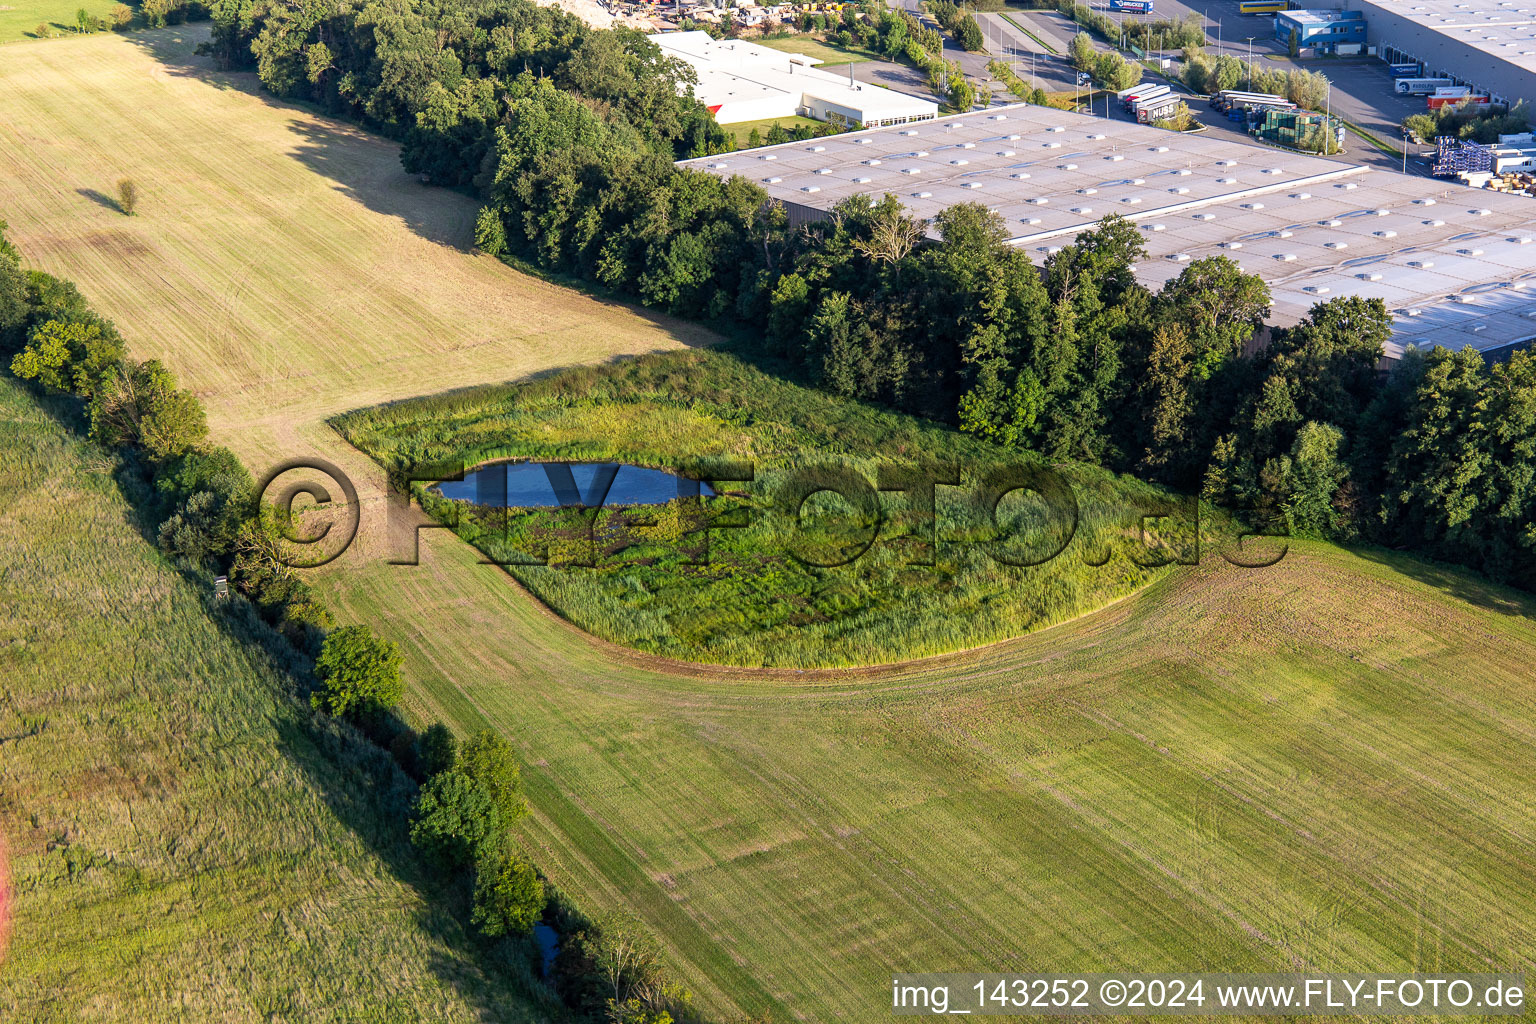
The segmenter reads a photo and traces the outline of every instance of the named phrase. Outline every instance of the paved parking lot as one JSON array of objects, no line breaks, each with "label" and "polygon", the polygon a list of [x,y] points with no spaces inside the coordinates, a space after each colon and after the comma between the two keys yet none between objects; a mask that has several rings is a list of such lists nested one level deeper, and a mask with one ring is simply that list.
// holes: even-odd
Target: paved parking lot
[{"label": "paved parking lot", "polygon": [[[1226,53],[1247,61],[1251,53],[1255,68],[1300,68],[1325,74],[1332,82],[1331,107],[1336,114],[1369,131],[1396,151],[1402,145],[1401,122],[1406,116],[1425,110],[1423,98],[1395,95],[1391,70],[1379,59],[1316,59],[1293,62],[1286,57],[1286,45],[1274,37],[1273,18],[1239,14],[1239,0],[1158,0],[1152,15],[1112,14],[1118,21],[1181,19],[1193,12],[1203,19],[1210,42],[1205,51],[1212,55]],[[1076,74],[1064,56],[1047,53],[1041,41],[1065,54],[1076,26],[1056,12],[1012,9],[1006,12],[977,14],[991,56],[1010,61],[1020,77],[1052,92],[1076,88]],[[872,62],[855,66],[858,78],[908,92],[927,93],[925,77],[901,65]],[[1176,85],[1174,91],[1183,93],[1196,116],[1214,136],[1253,143],[1245,128],[1210,108],[1207,99]],[[1385,153],[1350,133],[1340,160],[1403,171],[1403,156]],[[960,59],[969,75],[989,79],[985,65],[990,56],[954,49],[946,38],[946,58]],[[1427,174],[1432,147],[1409,147],[1408,173]],[[1101,105],[1095,112],[1112,120],[1133,120],[1112,103],[1107,114]],[[895,5],[914,9],[918,0],[890,0]],[[1000,89],[994,102],[1010,102],[1012,97]],[[1096,50],[1106,48],[1095,39]],[[1102,0],[1093,6],[1108,7]]]}]

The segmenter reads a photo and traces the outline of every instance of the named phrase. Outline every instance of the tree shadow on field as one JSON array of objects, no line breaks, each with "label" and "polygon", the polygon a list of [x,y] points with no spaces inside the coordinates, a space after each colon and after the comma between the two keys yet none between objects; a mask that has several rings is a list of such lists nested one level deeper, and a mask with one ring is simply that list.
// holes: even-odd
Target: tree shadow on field
[{"label": "tree shadow on field", "polygon": [[81,196],[88,199],[109,210],[119,213],[123,212],[120,203],[115,199],[95,189],[79,188],[75,191]]},{"label": "tree shadow on field", "polygon": [[174,76],[194,79],[220,89],[244,92],[271,108],[305,114],[286,124],[298,140],[291,153],[296,160],[335,185],[338,191],[378,213],[399,219],[421,238],[467,253],[473,252],[473,223],[477,204],[465,196],[421,184],[406,173],[400,163],[398,143],[347,122],[326,116],[315,105],[279,100],[263,88],[255,72],[220,70],[216,58],[196,55],[196,46],[210,37],[207,24],[190,24],[133,34],[127,38]]},{"label": "tree shadow on field", "polygon": [[255,94],[259,85],[254,72],[237,72],[221,70],[213,57],[195,55],[196,47],[210,39],[211,27],[209,21],[185,23],[160,29],[149,29],[123,34],[122,39],[146,53],[174,77],[195,78],[221,90],[236,90]]},{"label": "tree shadow on field", "polygon": [[466,254],[474,253],[474,218],[479,203],[462,193],[421,183],[406,172],[400,163],[398,143],[348,123],[319,115],[287,126],[300,141],[293,152],[296,159],[312,171],[334,184],[336,190],[376,213],[401,220],[418,236]]},{"label": "tree shadow on field", "polygon": [[1435,561],[1426,556],[1377,548],[1360,546],[1347,548],[1351,553],[1365,560],[1379,564],[1474,606],[1514,618],[1524,618],[1536,625],[1536,596],[1491,580],[1470,568]]},{"label": "tree shadow on field", "polygon": [[[303,114],[286,120],[285,126],[296,138],[289,155],[332,185],[336,191],[376,213],[399,220],[417,236],[481,260],[473,244],[474,220],[480,202],[465,192],[424,184],[402,168],[397,142],[352,123],[324,114],[316,105],[280,100],[265,90],[254,72],[220,70],[214,57],[195,55],[196,46],[210,37],[206,22],[134,33],[123,38],[146,52],[173,76],[194,79],[220,89],[245,93],[273,109]],[[513,262],[513,269],[585,295],[609,308],[622,309],[647,321],[688,347],[711,346],[720,341],[717,328],[658,313],[590,284]],[[506,286],[515,288],[520,283],[510,278]]]}]

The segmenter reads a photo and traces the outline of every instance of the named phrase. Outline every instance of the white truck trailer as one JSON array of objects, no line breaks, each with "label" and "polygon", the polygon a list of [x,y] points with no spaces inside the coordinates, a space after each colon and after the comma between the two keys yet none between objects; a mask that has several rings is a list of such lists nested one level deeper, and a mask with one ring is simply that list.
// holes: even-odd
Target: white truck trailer
[{"label": "white truck trailer", "polygon": [[1128,112],[1135,112],[1136,104],[1151,101],[1163,96],[1172,95],[1172,89],[1166,85],[1153,85],[1140,87],[1127,91],[1122,100],[1124,109]]},{"label": "white truck trailer", "polygon": [[1431,95],[1441,88],[1454,86],[1456,82],[1447,78],[1404,78],[1395,80],[1395,92],[1399,95]]}]

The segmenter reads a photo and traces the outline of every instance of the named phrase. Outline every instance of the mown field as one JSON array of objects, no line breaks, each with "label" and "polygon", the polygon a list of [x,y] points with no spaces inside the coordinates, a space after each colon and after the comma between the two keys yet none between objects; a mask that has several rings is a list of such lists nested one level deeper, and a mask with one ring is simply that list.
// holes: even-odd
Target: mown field
[{"label": "mown field", "polygon": [[[680,668],[596,642],[544,610],[466,543],[427,530],[419,567],[386,565],[377,468],[325,426],[326,417],[381,402],[708,339],[705,335],[541,283],[464,252],[472,203],[405,180],[389,143],[252,95],[248,77],[219,75],[186,56],[194,37],[174,31],[9,48],[0,64],[0,136],[29,144],[0,146],[0,203],[30,261],[73,278],[122,327],[137,355],[165,357],[209,402],[216,440],[237,448],[257,471],[288,455],[326,454],[353,475],[365,497],[363,542],[314,578],[342,622],[368,622],[406,646],[410,711],[468,729],[491,723],[519,744],[534,813],[523,829],[542,867],[591,906],[631,906],[663,936],[681,973],[711,1012],[766,1011],[813,1020],[882,1020],[890,969],[1536,968],[1536,757],[1532,759],[1536,602],[1412,559],[1299,544],[1273,569],[1239,570],[1220,562],[1175,572],[1108,609],[987,651],[873,673],[764,673]],[[126,167],[146,180],[144,212],[129,221],[76,190],[106,191]],[[347,967],[411,977],[411,958],[379,960],[364,946]],[[76,955],[138,947],[110,930],[111,912]],[[385,895],[315,897],[366,914],[391,903]],[[395,993],[402,983],[368,976],[354,990]],[[358,934],[386,942],[393,922],[370,919]],[[255,785],[228,796],[232,809],[266,796]]]},{"label": "mown field", "polygon": [[[7,49],[0,70],[0,210],[28,263],[74,281],[133,343],[136,356],[165,358],[206,404],[213,429],[256,464],[273,452],[301,455],[328,415],[378,402],[712,340],[708,332],[593,299],[519,273],[472,250],[473,199],[423,185],[402,171],[395,144],[338,122],[257,95],[254,75],[218,73],[191,52],[208,32],[206,24],[120,35],[106,34]],[[134,178],[143,194],[137,216],[124,217],[110,199],[122,177]]]},{"label": "mown field", "polygon": [[678,670],[602,647],[530,602],[468,545],[428,531],[418,568],[366,564],[324,582],[343,615],[371,622],[407,646],[413,712],[467,729],[490,723],[520,744],[534,811],[525,839],[562,885],[634,906],[669,942],[685,976],[713,1007],[862,1021],[881,1020],[891,970],[1438,970],[1536,967],[1536,893],[1527,880],[1536,849],[1535,601],[1405,557],[1351,554],[1323,544],[1296,544],[1277,567],[1243,571],[1219,562],[1179,570],[1102,612],[982,652],[885,671],[758,675],[735,670]]},{"label": "mown field", "polygon": [[213,609],[210,594],[174,572],[139,531],[101,450],[68,434],[12,380],[0,381],[0,831],[11,856],[14,926],[0,975],[0,1018],[11,1021],[304,1021],[543,1020],[551,1014],[528,995],[525,966],[480,961],[477,945],[418,868],[403,819],[412,789],[384,754],[321,720],[297,699],[287,665],[263,646],[264,627]]},{"label": "mown field", "polygon": [[[719,484],[726,493],[703,502],[676,499],[659,507],[606,507],[600,512],[553,509],[493,510],[440,498],[425,482],[416,488],[429,507],[563,617],[604,639],[671,658],[738,665],[806,667],[880,664],[981,646],[1071,618],[1123,597],[1156,577],[1155,564],[1194,556],[1194,511],[1172,494],[1092,467],[1065,464],[1052,472],[1064,491],[1057,508],[1007,482],[983,498],[991,475],[1027,464],[1019,456],[938,425],[852,403],[782,380],[724,352],[682,352],[563,373],[526,385],[499,387],[364,410],[337,418],[338,431],[393,472],[406,465],[472,467],[491,460],[537,459],[624,463],[689,472],[692,464],[746,463],[748,480]],[[875,491],[886,472],[945,465],[947,486],[934,487],[926,514],[912,491]],[[1164,529],[1142,542],[1139,515],[1169,513]]]}]

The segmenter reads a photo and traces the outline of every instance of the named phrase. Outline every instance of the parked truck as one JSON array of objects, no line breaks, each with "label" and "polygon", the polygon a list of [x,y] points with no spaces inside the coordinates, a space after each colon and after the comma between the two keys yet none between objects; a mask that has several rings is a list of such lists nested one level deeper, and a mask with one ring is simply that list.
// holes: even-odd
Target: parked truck
[{"label": "parked truck", "polygon": [[1479,110],[1487,110],[1491,105],[1491,96],[1484,94],[1475,94],[1467,87],[1438,88],[1435,93],[1427,98],[1427,109],[1434,110],[1446,106],[1456,106],[1464,104]]},{"label": "parked truck", "polygon": [[1138,105],[1135,113],[1138,123],[1149,124],[1155,121],[1172,116],[1182,100],[1176,96],[1169,96],[1153,100],[1148,103]]},{"label": "parked truck", "polygon": [[1283,108],[1292,108],[1296,105],[1278,95],[1249,92],[1237,90],[1223,90],[1212,97],[1211,104],[1216,110],[1229,113],[1248,109],[1278,107]]},{"label": "parked truck", "polygon": [[1455,86],[1454,80],[1447,78],[1404,78],[1395,80],[1395,92],[1399,95],[1432,95],[1438,88]]},{"label": "parked truck", "polygon": [[1122,97],[1123,109],[1127,112],[1135,112],[1136,104],[1173,94],[1171,88],[1166,85],[1147,85],[1130,90]]}]

